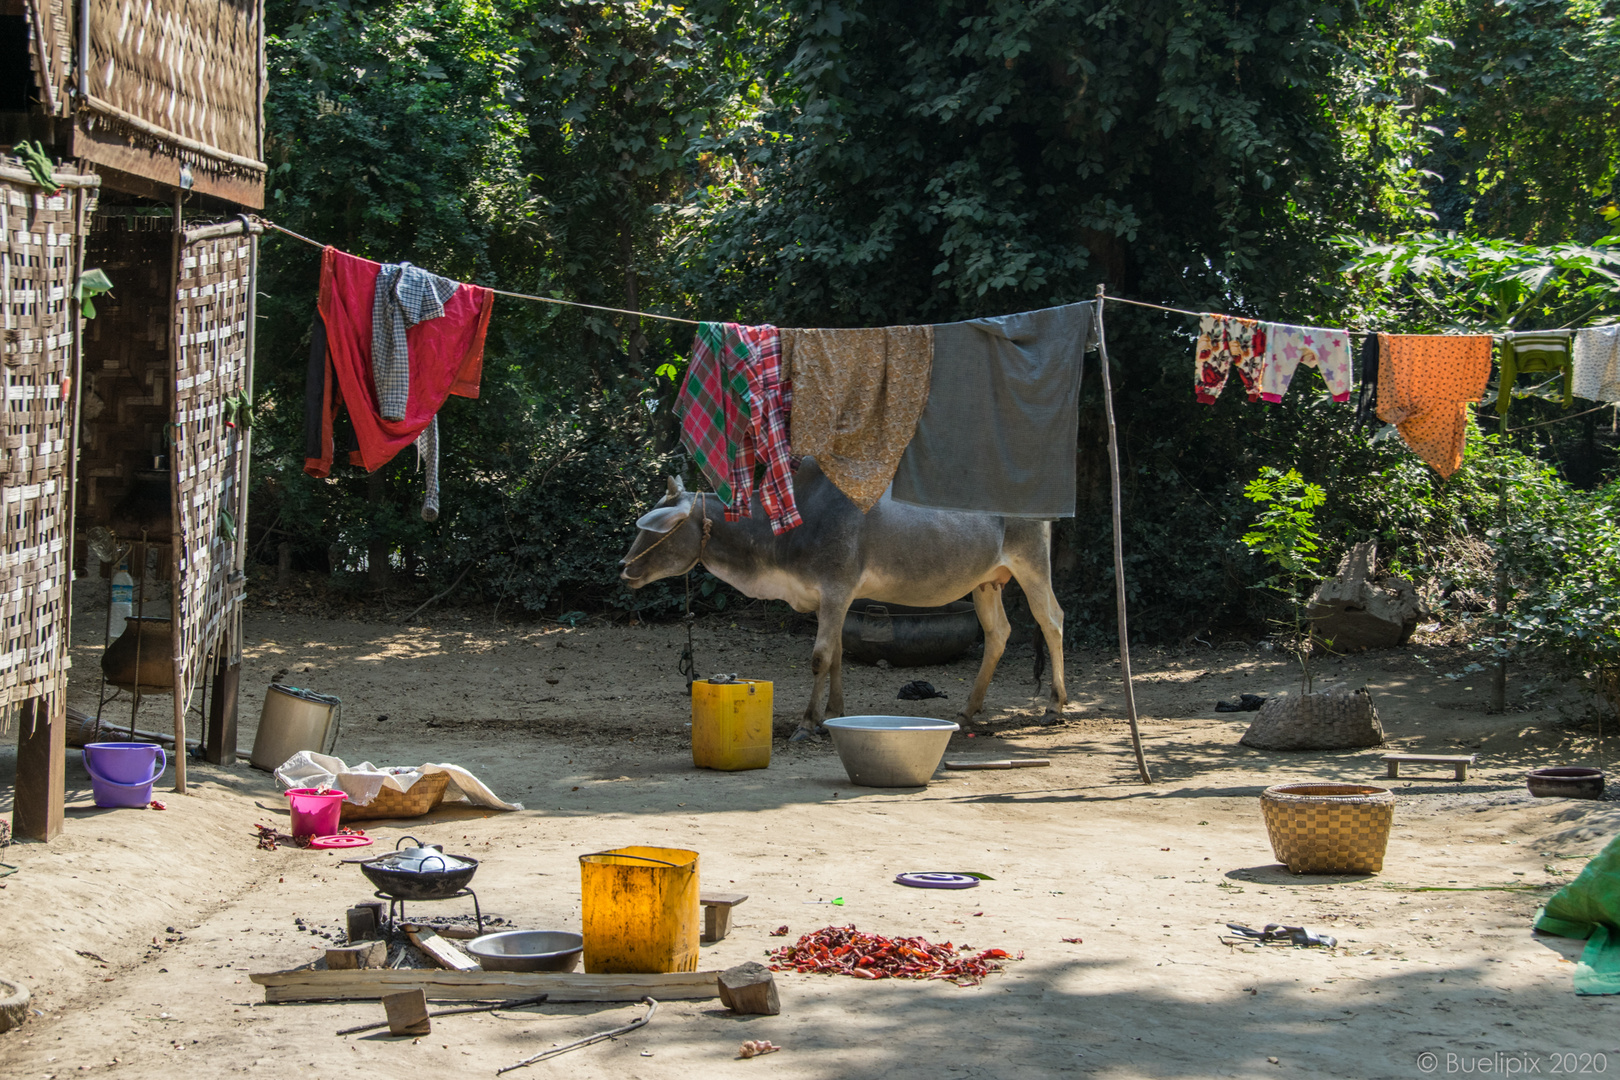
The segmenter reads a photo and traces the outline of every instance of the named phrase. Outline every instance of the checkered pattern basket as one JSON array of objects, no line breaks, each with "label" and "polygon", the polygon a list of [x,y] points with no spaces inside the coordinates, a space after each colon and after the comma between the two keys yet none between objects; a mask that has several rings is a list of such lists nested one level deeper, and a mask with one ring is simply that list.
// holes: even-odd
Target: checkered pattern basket
[{"label": "checkered pattern basket", "polygon": [[1272,786],[1261,794],[1262,811],[1275,856],[1294,873],[1376,873],[1381,871],[1396,800],[1390,789],[1368,785],[1310,782]]}]

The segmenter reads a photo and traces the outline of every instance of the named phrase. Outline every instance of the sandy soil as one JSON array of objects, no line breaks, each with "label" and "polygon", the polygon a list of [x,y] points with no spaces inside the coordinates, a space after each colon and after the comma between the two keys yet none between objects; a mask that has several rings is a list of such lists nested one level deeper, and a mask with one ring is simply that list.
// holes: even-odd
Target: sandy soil
[{"label": "sandy soil", "polygon": [[[1151,787],[1137,783],[1111,656],[1070,653],[1071,718],[1042,728],[1026,650],[1009,656],[991,693],[989,720],[954,738],[949,757],[1050,756],[1047,770],[942,773],[926,790],[853,788],[829,744],[777,745],[770,770],[719,775],[691,768],[684,689],[674,667],[685,633],[669,626],[494,626],[487,615],[442,614],[418,625],[316,618],[292,593],[263,593],[248,622],[241,746],[250,747],[259,703],[272,676],[344,697],[340,757],[389,764],[459,762],[529,809],[508,815],[455,809],[370,830],[387,847],[406,832],[483,859],[476,882],[484,908],[528,928],[578,928],[578,854],[634,842],[698,849],[705,883],[750,894],[726,940],[702,950],[705,968],[762,958],[777,925],[799,934],[834,922],[1026,954],[978,988],[780,974],[781,1016],[733,1018],[714,1002],[666,1003],[648,1029],[515,1074],[656,1078],[763,1070],[786,1077],[1158,1077],[1295,1074],[1394,1078],[1503,1070],[1515,1054],[1545,1075],[1600,1067],[1620,1069],[1620,999],[1575,998],[1569,974],[1580,944],[1530,934],[1532,912],[1620,827],[1620,804],[1530,800],[1521,780],[1527,766],[1587,761],[1593,741],[1570,688],[1515,681],[1507,715],[1485,713],[1486,681],[1464,650],[1436,642],[1327,664],[1330,678],[1371,688],[1393,747],[1482,755],[1469,782],[1405,777],[1384,874],[1361,878],[1294,877],[1275,864],[1254,798],[1264,785],[1297,778],[1375,779],[1378,752],[1274,754],[1237,746],[1249,716],[1215,713],[1215,699],[1297,687],[1288,661],[1243,644],[1135,657]],[[77,752],[69,752],[69,828],[57,843],[12,845],[0,858],[21,868],[0,882],[6,937],[0,969],[32,987],[39,1015],[0,1039],[0,1076],[229,1076],[475,1076],[638,1014],[637,1006],[557,1006],[443,1019],[420,1041],[332,1033],[382,1016],[375,1003],[267,1006],[246,973],[307,964],[337,935],[344,909],[369,893],[357,870],[328,853],[256,849],[252,825],[287,822],[283,803],[265,773],[192,764],[192,790],[162,811],[97,811]],[[701,669],[775,680],[778,730],[785,735],[808,695],[810,639],[746,615],[703,622],[697,633]],[[978,663],[973,654],[947,667],[901,671],[854,666],[845,679],[849,710],[951,716]],[[1301,923],[1339,936],[1334,950],[1228,948],[1217,939],[1227,921]],[[98,636],[95,590],[83,589],[75,637],[74,703],[93,709]],[[979,871],[995,878],[968,892],[915,891],[891,883],[897,871]],[[950,701],[896,702],[895,689],[918,677],[952,693]],[[772,1038],[784,1051],[755,1061],[733,1060],[741,1039]],[[141,727],[162,728],[168,701],[143,706]],[[15,764],[10,748],[0,760],[0,796]]]}]

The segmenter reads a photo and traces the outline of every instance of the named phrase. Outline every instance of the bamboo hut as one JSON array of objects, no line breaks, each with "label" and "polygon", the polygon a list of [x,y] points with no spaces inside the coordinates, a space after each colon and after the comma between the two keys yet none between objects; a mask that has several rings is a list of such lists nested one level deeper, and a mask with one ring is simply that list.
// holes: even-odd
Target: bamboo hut
[{"label": "bamboo hut", "polygon": [[[0,0],[0,72],[9,58],[26,59],[26,78],[0,79],[0,152],[32,139],[57,166],[62,192],[48,198],[18,161],[6,160],[0,190],[9,205],[41,203],[28,224],[58,238],[55,262],[27,262],[30,297],[5,297],[8,470],[0,478],[6,509],[0,596],[29,595],[38,612],[0,606],[7,642],[32,641],[27,664],[0,654],[0,706],[22,703],[15,818],[17,834],[47,839],[61,828],[66,719],[65,694],[71,565],[86,558],[85,532],[96,525],[111,529],[169,584],[176,791],[186,790],[187,709],[211,674],[203,749],[213,762],[233,764],[246,526],[254,303],[259,227],[244,212],[263,206],[263,0],[155,0],[137,6],[111,0]],[[134,489],[156,475],[167,489],[166,510],[136,530],[118,515]],[[83,270],[105,270],[114,287],[88,323],[69,300]],[[27,458],[28,481],[20,480],[14,445],[29,445],[53,422],[57,459]],[[48,411],[45,392],[12,396],[13,385],[71,387]],[[28,509],[13,506],[40,468],[64,471],[42,480]],[[17,345],[28,364],[13,367],[12,328],[52,345]],[[60,581],[53,608],[37,582]]]}]

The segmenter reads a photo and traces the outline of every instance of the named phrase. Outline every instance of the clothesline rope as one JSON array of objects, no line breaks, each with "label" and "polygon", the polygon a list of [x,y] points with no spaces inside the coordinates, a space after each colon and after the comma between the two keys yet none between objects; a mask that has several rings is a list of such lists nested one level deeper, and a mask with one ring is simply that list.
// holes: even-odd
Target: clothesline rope
[{"label": "clothesline rope", "polygon": [[[695,320],[661,314],[572,301],[551,297],[513,292],[486,286],[480,286],[497,295],[513,298],[628,315],[640,318],[648,318],[696,326],[700,323]],[[263,225],[314,247],[323,248],[327,246],[315,240],[292,231],[264,218],[258,218]]]},{"label": "clothesline rope", "polygon": [[[653,319],[695,326],[700,325],[700,321],[657,313],[638,311],[530,294],[525,294],[484,286],[495,294],[507,297]],[[1201,319],[1204,313],[1160,304],[1107,295],[1098,299],[1107,302],[1121,303]],[[257,218],[264,226],[317,248],[328,246],[262,217]],[[1613,408],[1613,404],[1605,404],[1575,414],[1521,427],[1506,429],[1505,433],[1524,430],[1579,417],[1604,408]],[[1360,336],[1365,332],[1350,331],[1351,335]]]}]

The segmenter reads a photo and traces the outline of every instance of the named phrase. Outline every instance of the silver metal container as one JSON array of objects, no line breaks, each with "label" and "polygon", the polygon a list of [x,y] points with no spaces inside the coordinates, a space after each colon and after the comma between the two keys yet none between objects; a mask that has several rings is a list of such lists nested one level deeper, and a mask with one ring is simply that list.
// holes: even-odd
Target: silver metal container
[{"label": "silver metal container", "polygon": [[487,971],[536,971],[569,972],[578,967],[583,949],[582,934],[558,931],[505,931],[475,938],[467,942],[463,948]]},{"label": "silver metal container", "polygon": [[931,718],[894,716],[855,716],[829,719],[824,724],[832,733],[834,745],[851,781],[857,785],[873,787],[901,787],[926,786],[942,760],[951,736],[960,727],[956,722]]}]

